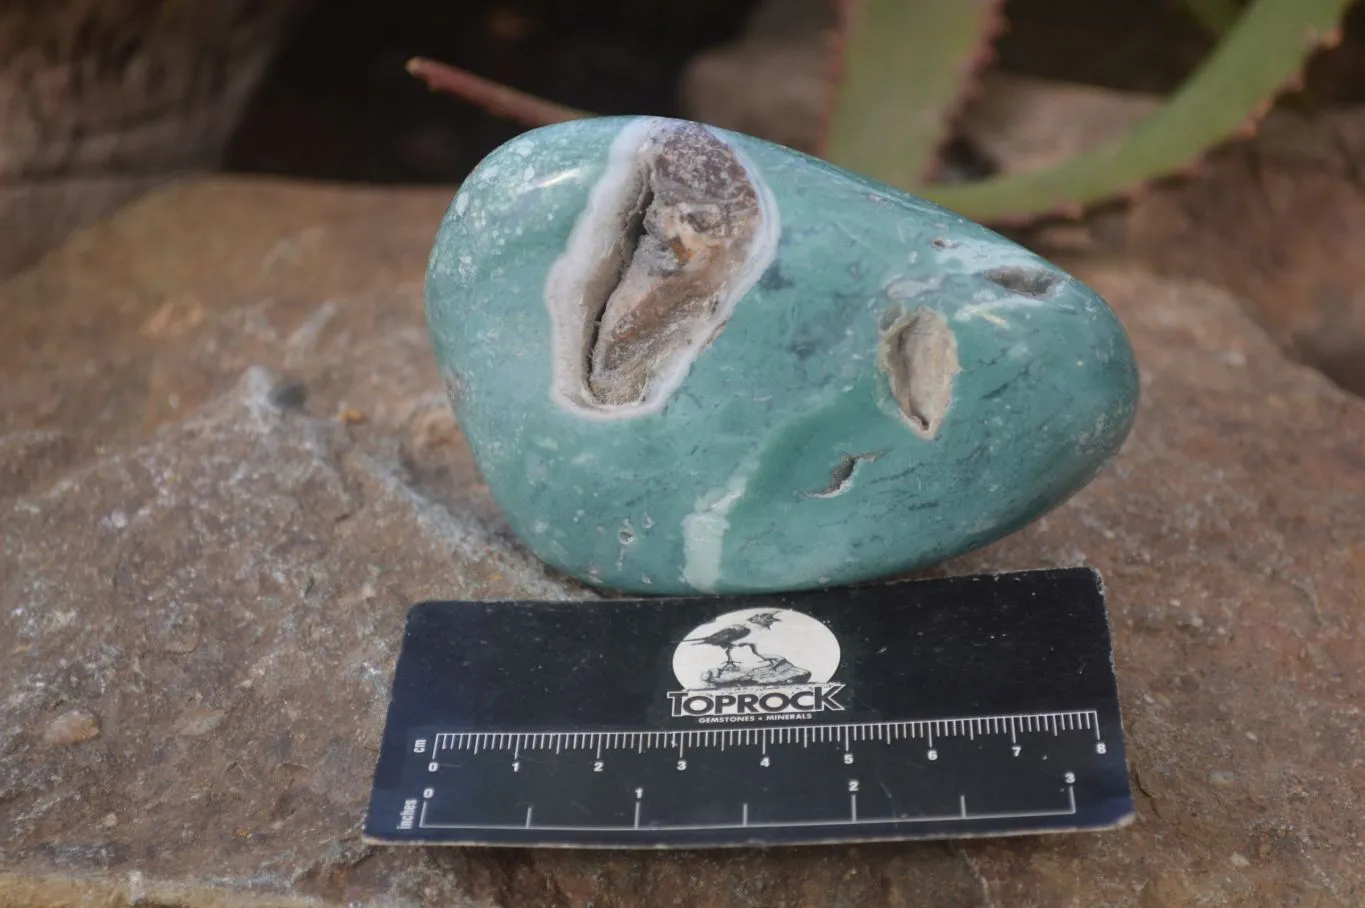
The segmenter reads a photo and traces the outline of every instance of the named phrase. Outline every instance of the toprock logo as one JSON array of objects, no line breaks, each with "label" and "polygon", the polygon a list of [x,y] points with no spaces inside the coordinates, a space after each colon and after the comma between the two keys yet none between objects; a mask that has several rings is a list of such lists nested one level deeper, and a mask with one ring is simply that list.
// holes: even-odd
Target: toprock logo
[{"label": "toprock logo", "polygon": [[836,698],[845,685],[831,680],[839,665],[841,652],[837,638],[823,623],[802,613],[782,608],[750,608],[724,614],[694,629],[676,646],[671,667],[682,689],[668,692],[672,717],[692,717],[704,722],[748,722],[799,718],[823,711],[842,711],[844,707]]}]

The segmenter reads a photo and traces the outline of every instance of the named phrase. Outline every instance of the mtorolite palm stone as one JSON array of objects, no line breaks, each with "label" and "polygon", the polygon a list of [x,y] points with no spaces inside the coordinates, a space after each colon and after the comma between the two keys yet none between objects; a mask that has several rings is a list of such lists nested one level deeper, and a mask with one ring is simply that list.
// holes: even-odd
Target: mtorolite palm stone
[{"label": "mtorolite palm stone", "polygon": [[793,590],[870,580],[922,567],[1000,538],[1030,522],[1080,489],[1119,448],[1134,420],[1139,385],[1130,340],[1103,299],[1059,268],[985,228],[916,198],[775,144],[690,122],[653,118],[600,118],[565,123],[529,132],[491,153],[464,183],[441,226],[430,261],[426,296],[430,335],[457,414],[486,482],[514,531],[540,559],[593,585],[637,593],[671,594]]}]

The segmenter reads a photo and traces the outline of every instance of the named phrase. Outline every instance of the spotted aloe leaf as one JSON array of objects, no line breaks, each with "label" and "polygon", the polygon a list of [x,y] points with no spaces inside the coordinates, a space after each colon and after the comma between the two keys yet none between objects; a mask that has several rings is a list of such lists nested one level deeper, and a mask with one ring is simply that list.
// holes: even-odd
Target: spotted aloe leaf
[{"label": "spotted aloe leaf", "polygon": [[837,47],[838,73],[823,155],[836,164],[902,187],[915,187],[926,181],[934,172],[939,149],[950,132],[952,118],[969,92],[978,70],[989,60],[991,42],[1001,27],[1000,0],[840,0],[841,26]]},{"label": "spotted aloe leaf", "polygon": [[[1339,23],[1351,0],[1254,0],[1242,13],[1215,50],[1170,100],[1114,145],[1077,156],[1053,168],[1031,173],[1004,176],[967,184],[922,187],[904,182],[900,184],[968,217],[991,222],[1019,222],[1050,213],[1073,213],[1162,177],[1186,170],[1210,149],[1230,139],[1248,135],[1273,102],[1277,94],[1298,80],[1308,57],[1320,47],[1335,40]],[[894,172],[869,172],[884,179]],[[918,155],[917,147],[906,152]]]}]

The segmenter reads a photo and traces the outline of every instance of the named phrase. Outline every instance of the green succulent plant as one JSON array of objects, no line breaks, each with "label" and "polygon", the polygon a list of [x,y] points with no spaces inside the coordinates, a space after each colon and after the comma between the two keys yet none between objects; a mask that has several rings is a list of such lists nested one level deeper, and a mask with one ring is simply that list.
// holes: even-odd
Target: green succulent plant
[{"label": "green succulent plant", "polygon": [[[955,110],[999,16],[999,0],[863,0],[845,4],[841,34],[845,63],[832,108],[823,155],[833,162],[918,194],[973,219],[994,222],[1021,221],[1052,213],[1076,212],[1188,167],[1211,148],[1251,131],[1280,91],[1294,84],[1312,52],[1335,39],[1339,23],[1351,0],[1254,0],[1242,11],[1229,0],[1185,0],[1204,25],[1222,34],[1216,49],[1165,103],[1114,145],[1082,154],[1049,169],[962,184],[934,185],[927,180]],[[913,49],[905,47],[905,35],[914,35]]]},{"label": "green succulent plant", "polygon": [[[1353,0],[1252,0],[1243,7],[1234,0],[1184,0],[1187,10],[1219,38],[1213,51],[1164,104],[1110,146],[1083,153],[1048,169],[943,185],[931,180],[953,119],[1004,22],[1004,0],[830,0],[839,4],[840,18],[830,109],[820,154],[833,163],[929,199],[977,221],[1017,224],[1052,214],[1076,214],[1094,204],[1125,195],[1154,180],[1185,172],[1211,149],[1227,141],[1250,135],[1279,93],[1297,87],[1308,58],[1337,39],[1341,20]],[[433,61],[413,60],[408,68],[434,89],[448,91],[522,122],[538,125],[592,114],[556,105]]]}]

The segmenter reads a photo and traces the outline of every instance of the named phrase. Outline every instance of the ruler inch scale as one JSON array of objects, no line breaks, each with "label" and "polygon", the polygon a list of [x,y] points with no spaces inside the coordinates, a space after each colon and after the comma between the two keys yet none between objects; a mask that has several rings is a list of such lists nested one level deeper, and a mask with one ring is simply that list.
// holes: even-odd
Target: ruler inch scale
[{"label": "ruler inch scale", "polygon": [[641,848],[803,844],[1099,830],[1126,824],[1133,811],[1100,577],[1086,568],[910,582],[799,594],[571,603],[529,602],[432,602],[414,606],[409,617],[364,832],[375,843]]}]

